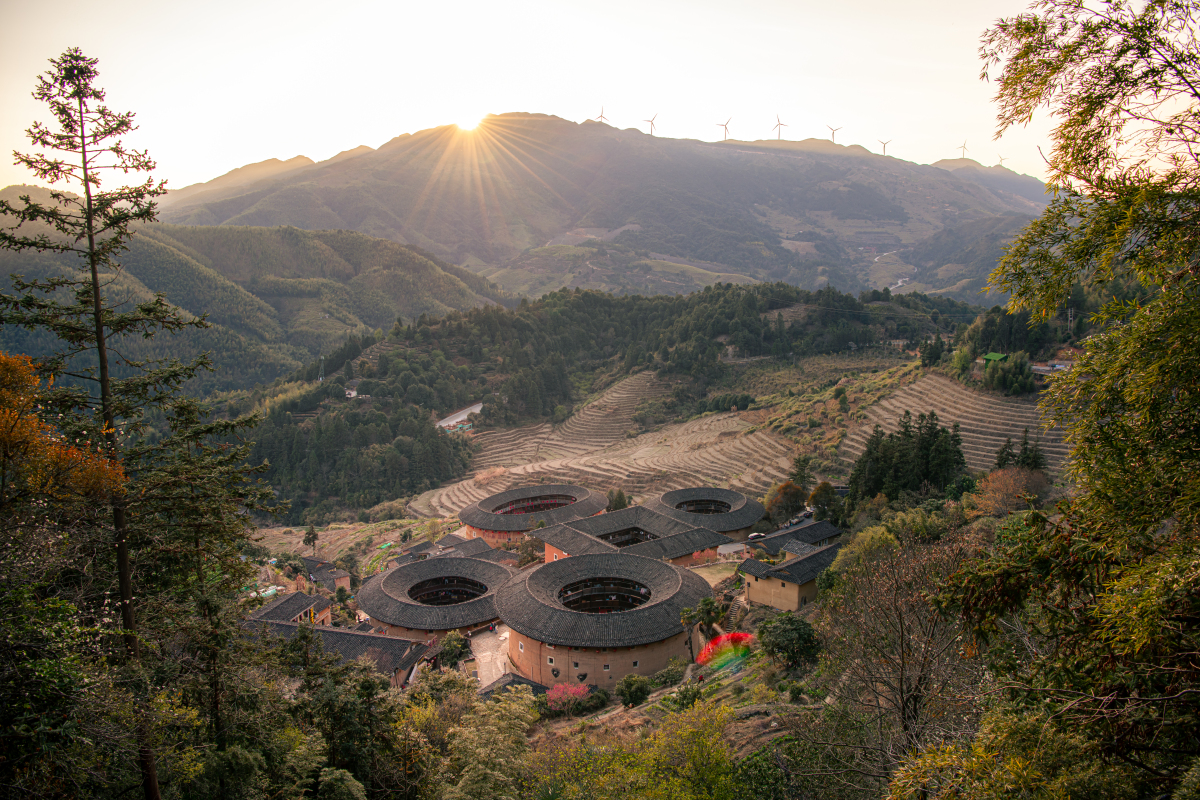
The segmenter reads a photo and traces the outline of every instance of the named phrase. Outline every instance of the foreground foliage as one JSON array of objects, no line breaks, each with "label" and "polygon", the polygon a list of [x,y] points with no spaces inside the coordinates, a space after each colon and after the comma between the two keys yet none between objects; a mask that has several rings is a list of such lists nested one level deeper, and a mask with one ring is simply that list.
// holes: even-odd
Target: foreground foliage
[{"label": "foreground foliage", "polygon": [[[999,537],[991,551],[962,570],[944,593],[948,606],[961,612],[1004,692],[1005,703],[974,743],[923,752],[893,787],[898,796],[1009,796],[1015,782],[1030,796],[1195,796],[1200,766],[1200,604],[1200,480],[1200,273],[1197,264],[1200,165],[1195,160],[1200,104],[1200,51],[1195,37],[1197,10],[1192,3],[1163,0],[1137,5],[1116,1],[1093,7],[1065,0],[1047,0],[1029,13],[1001,21],[984,37],[985,71],[999,68],[1000,128],[1023,123],[1043,105],[1057,118],[1049,164],[1057,195],[1047,212],[1024,231],[992,277],[994,284],[1013,293],[1010,306],[1043,318],[1054,315],[1077,281],[1093,287],[1120,280],[1141,286],[1141,301],[1111,300],[1092,317],[1093,333],[1069,374],[1054,378],[1042,405],[1073,448],[1068,468],[1078,492],[1052,516],[1034,513]],[[1023,721],[1038,720],[1035,733]]]}]

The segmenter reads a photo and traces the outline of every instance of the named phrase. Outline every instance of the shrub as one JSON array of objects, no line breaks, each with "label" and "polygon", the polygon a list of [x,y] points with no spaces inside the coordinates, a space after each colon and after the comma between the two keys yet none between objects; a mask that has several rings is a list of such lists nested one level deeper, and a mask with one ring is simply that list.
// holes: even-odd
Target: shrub
[{"label": "shrub", "polygon": [[537,697],[537,706],[540,714],[544,717],[551,718],[563,716],[571,716],[591,713],[608,705],[610,700],[610,695],[606,690],[579,684],[557,684],[545,694]]},{"label": "shrub", "polygon": [[793,684],[789,687],[788,692],[789,698],[792,703],[797,703],[801,701],[804,693],[804,687],[800,684]]},{"label": "shrub", "polygon": [[615,692],[622,700],[625,705],[632,707],[642,704],[649,697],[652,688],[650,678],[631,673],[623,677],[616,685]]},{"label": "shrub", "polygon": [[731,688],[731,692],[734,697],[739,697],[744,694],[746,690],[744,684],[738,683]]},{"label": "shrub", "polygon": [[672,694],[665,699],[666,703],[677,711],[682,711],[691,708],[697,701],[701,699],[703,692],[701,685],[695,681],[688,681]]},{"label": "shrub", "polygon": [[768,686],[763,684],[759,684],[753,687],[751,694],[751,701],[755,704],[763,704],[773,702],[777,699],[776,693]]},{"label": "shrub", "polygon": [[608,691],[602,688],[596,688],[579,703],[574,712],[578,714],[587,714],[600,710],[609,704],[611,697]]},{"label": "shrub", "polygon": [[677,684],[681,681],[686,671],[686,666],[683,661],[677,658],[673,658],[668,661],[668,665],[653,676],[653,683],[657,686],[669,686]]},{"label": "shrub", "polygon": [[787,667],[792,667],[815,660],[820,648],[815,631],[809,623],[789,612],[784,612],[768,619],[759,625],[757,632],[759,642],[764,652],[773,660]]},{"label": "shrub", "polygon": [[451,669],[455,669],[460,662],[471,655],[471,642],[456,631],[451,631],[442,639],[442,650],[439,657],[442,664]]},{"label": "shrub", "polygon": [[1028,393],[1034,391],[1036,387],[1033,373],[1026,353],[1021,351],[1012,354],[1004,361],[991,363],[986,370],[983,383],[986,388],[1002,391],[1007,395],[1012,395]]}]

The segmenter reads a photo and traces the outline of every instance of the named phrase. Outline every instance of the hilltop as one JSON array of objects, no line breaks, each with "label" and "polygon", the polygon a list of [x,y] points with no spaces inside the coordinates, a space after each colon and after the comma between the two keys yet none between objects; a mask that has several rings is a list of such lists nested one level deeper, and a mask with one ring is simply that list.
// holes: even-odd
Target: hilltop
[{"label": "hilltop", "polygon": [[[489,116],[472,132],[445,126],[399,136],[374,150],[364,145],[317,164],[302,160],[263,162],[167,196],[162,217],[166,222],[198,226],[294,226],[304,229],[347,229],[420,247],[442,259],[489,276],[507,290],[537,293],[575,286],[622,292],[684,292],[722,279],[721,274],[814,287],[827,282],[844,289],[883,288],[871,280],[870,265],[876,252],[910,246],[952,224],[1011,214],[1037,215],[1045,204],[1034,178],[964,160],[927,167],[822,140],[707,143],[654,137],[592,121],[578,124],[546,115],[515,113]],[[546,247],[603,243],[605,253],[556,252]],[[684,271],[671,266],[692,268],[685,281],[671,277]]]}]

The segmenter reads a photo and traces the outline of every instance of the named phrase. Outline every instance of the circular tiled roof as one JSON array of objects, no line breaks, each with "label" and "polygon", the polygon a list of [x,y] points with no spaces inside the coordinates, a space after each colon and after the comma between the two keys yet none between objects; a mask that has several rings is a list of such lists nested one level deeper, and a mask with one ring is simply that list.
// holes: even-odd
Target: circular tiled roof
[{"label": "circular tiled roof", "polygon": [[[595,648],[637,646],[661,641],[684,631],[681,621],[682,609],[696,607],[703,598],[713,596],[708,583],[692,572],[661,561],[621,553],[571,556],[515,575],[496,592],[496,606],[501,619],[514,630],[537,641],[553,645]],[[570,610],[559,601],[559,592],[563,587],[590,578],[615,578],[641,584],[649,590],[649,601],[631,610],[602,614]]]},{"label": "circular tiled roof", "polygon": [[[482,623],[497,618],[494,599],[496,591],[514,572],[504,565],[489,561],[465,558],[433,558],[402,565],[363,585],[357,597],[360,608],[376,620],[416,630],[448,630]],[[432,578],[463,578],[483,584],[488,589],[484,594],[458,604],[438,606],[422,604],[409,597],[409,589]]]},{"label": "circular tiled roof", "polygon": [[[645,507],[655,512],[678,520],[693,526],[722,532],[735,531],[750,527],[763,518],[765,510],[761,503],[736,491],[712,487],[696,487],[669,491],[645,503]],[[728,505],[729,511],[721,513],[695,513],[679,510],[678,505],[698,501],[712,501]]]},{"label": "circular tiled roof", "polygon": [[[478,529],[506,532],[526,532],[534,529],[540,520],[546,527],[594,515],[604,510],[608,504],[605,496],[582,487],[572,485],[546,484],[516,488],[487,497],[462,509],[457,516],[463,523]],[[494,513],[496,509],[513,502],[541,497],[565,497],[574,497],[574,502],[550,510],[531,513],[514,513],[506,514]]]}]

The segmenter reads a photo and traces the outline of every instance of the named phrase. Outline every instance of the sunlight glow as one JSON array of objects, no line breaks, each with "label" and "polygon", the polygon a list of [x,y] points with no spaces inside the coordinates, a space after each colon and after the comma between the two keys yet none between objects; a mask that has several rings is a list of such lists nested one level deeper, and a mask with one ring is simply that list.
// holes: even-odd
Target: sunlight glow
[{"label": "sunlight glow", "polygon": [[462,131],[472,131],[479,125],[482,120],[482,115],[477,116],[473,115],[467,115],[455,124]]}]

